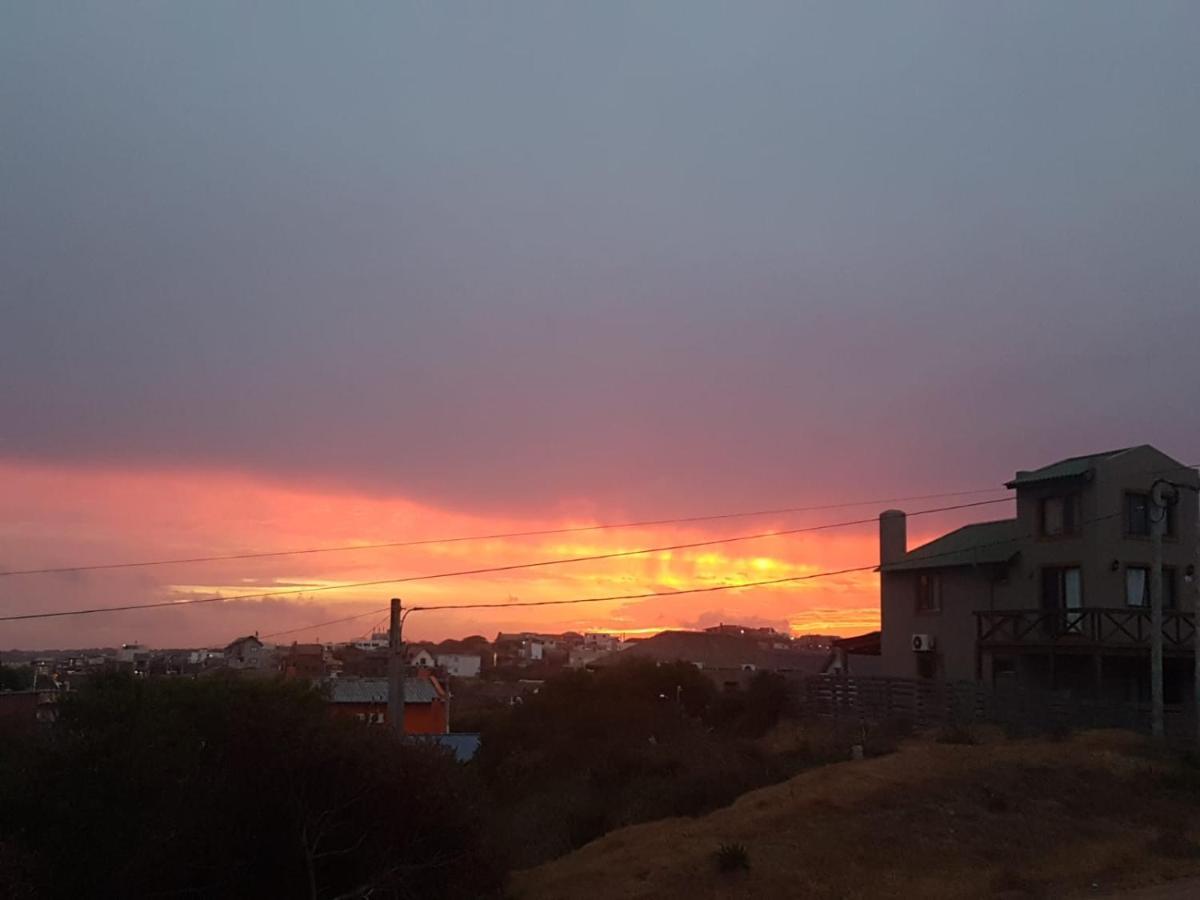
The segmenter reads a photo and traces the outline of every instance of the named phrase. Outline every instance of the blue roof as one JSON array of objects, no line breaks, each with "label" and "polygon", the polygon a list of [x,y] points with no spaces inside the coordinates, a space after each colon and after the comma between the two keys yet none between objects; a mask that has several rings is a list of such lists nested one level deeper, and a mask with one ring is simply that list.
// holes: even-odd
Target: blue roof
[{"label": "blue roof", "polygon": [[410,739],[437,744],[451,751],[458,762],[467,762],[474,758],[480,746],[480,735],[476,733],[447,733],[443,734],[409,735]]}]

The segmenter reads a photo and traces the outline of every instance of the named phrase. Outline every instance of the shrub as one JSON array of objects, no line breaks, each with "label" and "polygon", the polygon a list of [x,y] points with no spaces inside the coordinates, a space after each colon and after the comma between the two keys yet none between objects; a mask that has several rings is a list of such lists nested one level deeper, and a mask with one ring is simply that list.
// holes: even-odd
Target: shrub
[{"label": "shrub", "polygon": [[749,870],[750,864],[748,852],[745,846],[740,843],[722,843],[715,854],[717,867],[720,872],[727,873]]},{"label": "shrub", "polygon": [[0,845],[11,840],[27,856],[38,879],[37,897],[182,895],[240,897],[265,896],[333,897],[354,891],[472,898],[498,893],[504,869],[488,851],[468,772],[435,748],[400,744],[385,730],[331,718],[320,694],[296,683],[219,679],[198,680],[103,677],[61,703],[60,719],[47,735],[32,739],[25,752],[0,753]]},{"label": "shrub", "polygon": [[939,731],[936,737],[936,743],[959,745],[975,745],[980,742],[977,734],[971,727],[957,723],[952,723]]}]

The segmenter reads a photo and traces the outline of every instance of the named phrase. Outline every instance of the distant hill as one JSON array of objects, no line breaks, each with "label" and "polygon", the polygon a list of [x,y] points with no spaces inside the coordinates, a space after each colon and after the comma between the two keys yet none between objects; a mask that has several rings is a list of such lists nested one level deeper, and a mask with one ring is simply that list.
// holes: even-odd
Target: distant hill
[{"label": "distant hill", "polygon": [[824,653],[793,649],[773,649],[769,643],[750,637],[711,632],[666,631],[603,657],[597,664],[603,665],[614,664],[628,658],[645,658],[663,662],[686,661],[700,664],[705,668],[738,669],[751,664],[756,670],[789,671],[808,673],[818,673],[826,657]]}]

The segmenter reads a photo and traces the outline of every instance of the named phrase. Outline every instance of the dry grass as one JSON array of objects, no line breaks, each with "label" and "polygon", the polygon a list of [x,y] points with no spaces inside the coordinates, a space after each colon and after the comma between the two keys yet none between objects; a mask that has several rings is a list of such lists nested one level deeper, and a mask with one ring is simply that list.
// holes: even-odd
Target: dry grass
[{"label": "dry grass", "polygon": [[[520,900],[580,897],[627,898],[804,897],[809,898],[924,897],[1058,897],[1200,873],[1200,847],[1194,841],[1200,821],[1200,772],[1132,735],[1093,732],[1064,742],[983,740],[977,744],[912,741],[894,755],[826,766],[803,773],[786,782],[746,794],[730,806],[698,819],[670,819],[617,830],[558,860],[514,875],[511,894]],[[750,865],[745,871],[719,872],[713,856],[722,845],[744,845]]]}]

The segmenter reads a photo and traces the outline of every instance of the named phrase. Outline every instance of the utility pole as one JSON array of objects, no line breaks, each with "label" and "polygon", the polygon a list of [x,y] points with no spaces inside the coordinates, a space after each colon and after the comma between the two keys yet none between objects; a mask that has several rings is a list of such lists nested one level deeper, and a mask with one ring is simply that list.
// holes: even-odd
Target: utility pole
[{"label": "utility pole", "polygon": [[[1193,602],[1192,607],[1193,625],[1194,683],[1193,687],[1197,735],[1197,741],[1200,742],[1200,529],[1198,527],[1196,553],[1196,557],[1192,567]],[[1200,516],[1192,516],[1188,516],[1200,526]],[[1189,506],[1194,514],[1195,509]]]},{"label": "utility pole", "polygon": [[397,736],[403,737],[405,733],[404,717],[405,703],[405,665],[402,635],[403,616],[400,598],[392,598],[390,607],[387,711],[389,726]]},{"label": "utility pole", "polygon": [[1164,712],[1163,658],[1163,538],[1166,527],[1166,508],[1158,503],[1159,493],[1156,489],[1151,495],[1151,506],[1148,511],[1151,521],[1152,545],[1152,565],[1150,590],[1151,612],[1151,683],[1152,705],[1152,735],[1156,738],[1161,738],[1165,735]]},{"label": "utility pole", "polygon": [[1148,515],[1150,519],[1152,540],[1152,564],[1150,589],[1151,611],[1151,682],[1152,704],[1152,733],[1155,738],[1162,738],[1165,734],[1164,688],[1163,679],[1163,538],[1165,534],[1171,509],[1179,499],[1178,489],[1171,483],[1161,479],[1154,484],[1150,493]]}]

